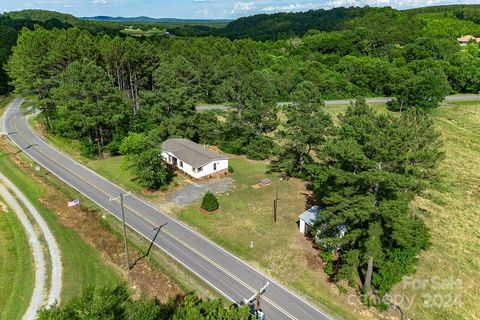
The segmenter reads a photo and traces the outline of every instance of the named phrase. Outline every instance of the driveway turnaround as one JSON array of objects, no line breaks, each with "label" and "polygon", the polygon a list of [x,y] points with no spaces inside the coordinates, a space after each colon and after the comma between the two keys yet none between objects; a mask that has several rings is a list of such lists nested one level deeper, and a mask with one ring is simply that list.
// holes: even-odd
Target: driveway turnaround
[{"label": "driveway turnaround", "polygon": [[[255,269],[183,224],[173,219],[145,201],[133,195],[124,198],[126,224],[132,229],[147,239],[151,240],[156,232],[154,228],[166,223],[155,241],[155,245],[232,302],[239,303],[255,294],[266,282],[270,283],[262,297],[261,307],[265,311],[267,319],[283,319],[314,320],[333,319],[305,299],[298,296],[267,276],[261,271]],[[109,212],[117,218],[121,216],[120,202],[109,200],[127,192],[50,146],[32,131],[19,107],[23,100],[19,98],[12,102],[8,108],[4,120],[4,127],[10,139],[25,153],[46,169]]]},{"label": "driveway turnaround", "polygon": [[184,187],[174,192],[169,196],[168,200],[176,204],[181,205],[187,205],[195,202],[201,200],[204,195],[209,191],[213,193],[223,193],[227,192],[231,189],[232,185],[232,179],[227,177],[228,178],[223,178],[206,182],[200,182],[191,184]]},{"label": "driveway turnaround", "polygon": [[[13,183],[0,173],[0,194],[11,208],[17,215],[27,234],[32,251],[35,265],[35,284],[30,303],[28,308],[23,317],[24,320],[35,319],[38,312],[43,305],[49,306],[59,300],[62,283],[61,280],[61,262],[57,244],[45,221],[35,208]],[[46,268],[45,259],[39,239],[35,230],[23,208],[24,207],[29,211],[30,215],[39,227],[47,244],[51,259],[51,284],[49,290],[46,291]],[[46,303],[44,303],[44,293],[49,292]],[[18,198],[23,205],[22,207],[17,200]],[[12,191],[15,197],[8,191]]]}]

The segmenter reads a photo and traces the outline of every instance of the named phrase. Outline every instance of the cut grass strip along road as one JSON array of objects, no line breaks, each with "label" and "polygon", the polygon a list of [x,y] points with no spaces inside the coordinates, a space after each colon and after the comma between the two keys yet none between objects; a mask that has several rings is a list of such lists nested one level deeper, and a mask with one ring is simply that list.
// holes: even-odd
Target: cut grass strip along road
[{"label": "cut grass strip along road", "polygon": [[31,249],[29,244],[29,240],[24,228],[13,210],[7,206],[4,199],[0,197],[0,291],[0,319],[10,320],[21,319],[28,307],[30,302],[34,286],[35,274],[34,262]]},{"label": "cut grass strip along road", "polygon": [[[147,239],[151,239],[155,232],[153,228],[162,224],[167,223],[155,242],[158,247],[229,299],[236,303],[241,302],[243,298],[249,297],[262,287],[267,280],[271,283],[264,294],[262,307],[270,319],[331,319],[327,315],[274,281],[187,227],[143,201],[134,196],[125,198],[125,213],[127,225]],[[8,108],[4,121],[4,125],[10,139],[28,155],[55,175],[106,210],[112,213],[115,217],[120,218],[120,207],[118,203],[110,202],[109,199],[127,192],[66,156],[49,145],[39,137],[33,133],[19,107],[23,100],[18,98]]]},{"label": "cut grass strip along road", "polygon": [[[16,213],[28,236],[30,245],[33,253],[35,268],[35,284],[29,306],[24,314],[23,319],[35,319],[37,313],[44,304],[44,295],[46,284],[46,263],[41,243],[33,225],[30,221],[27,214],[17,200],[9,191],[7,187],[12,190],[16,197],[21,199],[23,205],[27,207],[31,206],[28,201],[23,203],[24,197],[6,177],[0,174],[0,194],[10,207]],[[61,288],[61,273],[53,274],[61,269],[61,264],[58,252],[50,253],[52,260],[52,277],[51,288],[47,291],[51,293],[47,302],[48,305],[58,300],[60,291],[56,288]],[[44,221],[32,212],[30,212],[31,216],[39,226],[46,225]],[[50,233],[47,227],[48,232],[43,235],[47,242],[49,249],[57,244],[50,245],[51,238],[46,234]],[[60,283],[54,284],[53,280],[57,281],[60,277]],[[46,230],[40,227],[43,233]],[[53,263],[58,263],[55,267]]]},{"label": "cut grass strip along road", "polygon": [[[101,254],[90,245],[88,239],[83,240],[72,225],[79,223],[78,221],[70,223],[64,220],[66,216],[75,216],[65,212],[70,210],[66,208],[67,200],[61,193],[48,185],[48,175],[43,178],[32,176],[35,175],[43,175],[42,171],[34,174],[34,165],[30,166],[29,159],[22,154],[9,156],[14,148],[10,147],[1,147],[0,152],[0,172],[16,185],[41,214],[49,226],[55,237],[61,253],[62,267],[62,278],[61,303],[67,302],[72,298],[80,295],[86,286],[107,287],[112,288],[125,280],[120,271],[102,258]],[[82,216],[75,217],[75,219],[82,219]],[[32,284],[34,274],[32,269]],[[17,319],[9,317],[4,319]],[[24,166],[19,166],[22,161]]]},{"label": "cut grass strip along road", "polygon": [[50,259],[51,276],[50,277],[50,287],[46,305],[49,306],[60,301],[60,294],[62,286],[62,265],[59,248],[54,236],[43,218],[37,210],[17,187],[6,177],[0,173],[0,180],[7,188],[13,192],[15,196],[23,205],[29,211],[30,215],[39,227],[42,235],[46,242]]}]

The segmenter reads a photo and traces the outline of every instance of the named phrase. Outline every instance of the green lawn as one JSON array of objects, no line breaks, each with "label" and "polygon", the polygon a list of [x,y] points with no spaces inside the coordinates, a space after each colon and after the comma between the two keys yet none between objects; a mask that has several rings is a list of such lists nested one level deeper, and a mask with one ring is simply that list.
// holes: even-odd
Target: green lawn
[{"label": "green lawn", "polygon": [[[284,283],[315,299],[332,311],[346,318],[353,319],[358,318],[342,299],[331,299],[339,293],[336,288],[327,282],[315,251],[303,235],[298,232],[297,217],[306,209],[306,199],[307,191],[301,181],[295,179],[285,180],[278,180],[277,176],[265,173],[268,163],[234,158],[229,160],[229,164],[233,167],[234,191],[219,196],[220,210],[216,215],[206,215],[199,213],[199,203],[176,210],[178,218],[192,226],[223,247]],[[278,185],[279,202],[277,223],[273,223],[272,214],[272,207],[277,181]],[[270,187],[259,189],[253,187],[261,178],[270,178],[273,182]]]},{"label": "green lawn", "polygon": [[35,272],[33,263],[33,259],[26,234],[20,222],[14,212],[10,211],[4,212],[2,207],[6,203],[0,198],[1,205],[0,206],[0,319],[21,319],[29,304],[34,285],[34,280]]}]

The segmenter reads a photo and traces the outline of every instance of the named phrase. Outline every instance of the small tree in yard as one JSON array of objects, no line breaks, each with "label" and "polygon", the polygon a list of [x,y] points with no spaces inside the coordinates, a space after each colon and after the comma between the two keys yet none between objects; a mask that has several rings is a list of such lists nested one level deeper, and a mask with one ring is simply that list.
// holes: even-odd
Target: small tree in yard
[{"label": "small tree in yard", "polygon": [[204,196],[202,201],[201,208],[209,212],[214,211],[219,208],[219,204],[217,199],[213,193],[209,192],[207,192]]}]

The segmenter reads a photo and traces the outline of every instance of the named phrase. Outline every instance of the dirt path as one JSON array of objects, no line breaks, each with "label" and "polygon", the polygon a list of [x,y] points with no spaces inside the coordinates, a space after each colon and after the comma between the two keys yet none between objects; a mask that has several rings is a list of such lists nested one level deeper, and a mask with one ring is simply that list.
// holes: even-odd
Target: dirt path
[{"label": "dirt path", "polygon": [[[34,257],[35,265],[35,285],[29,307],[24,315],[23,319],[35,319],[38,311],[43,305],[50,305],[60,300],[60,295],[62,284],[62,267],[59,249],[54,237],[44,219],[36,209],[13,183],[0,173],[0,194],[16,214],[27,232]],[[30,215],[35,221],[39,228],[47,244],[48,249],[51,261],[51,284],[50,289],[46,291],[45,287],[46,277],[46,270],[45,259],[38,236],[25,211],[17,200],[18,198],[24,207],[29,211]],[[44,303],[44,291],[49,293],[46,303]],[[15,197],[8,191],[11,190]]]}]

